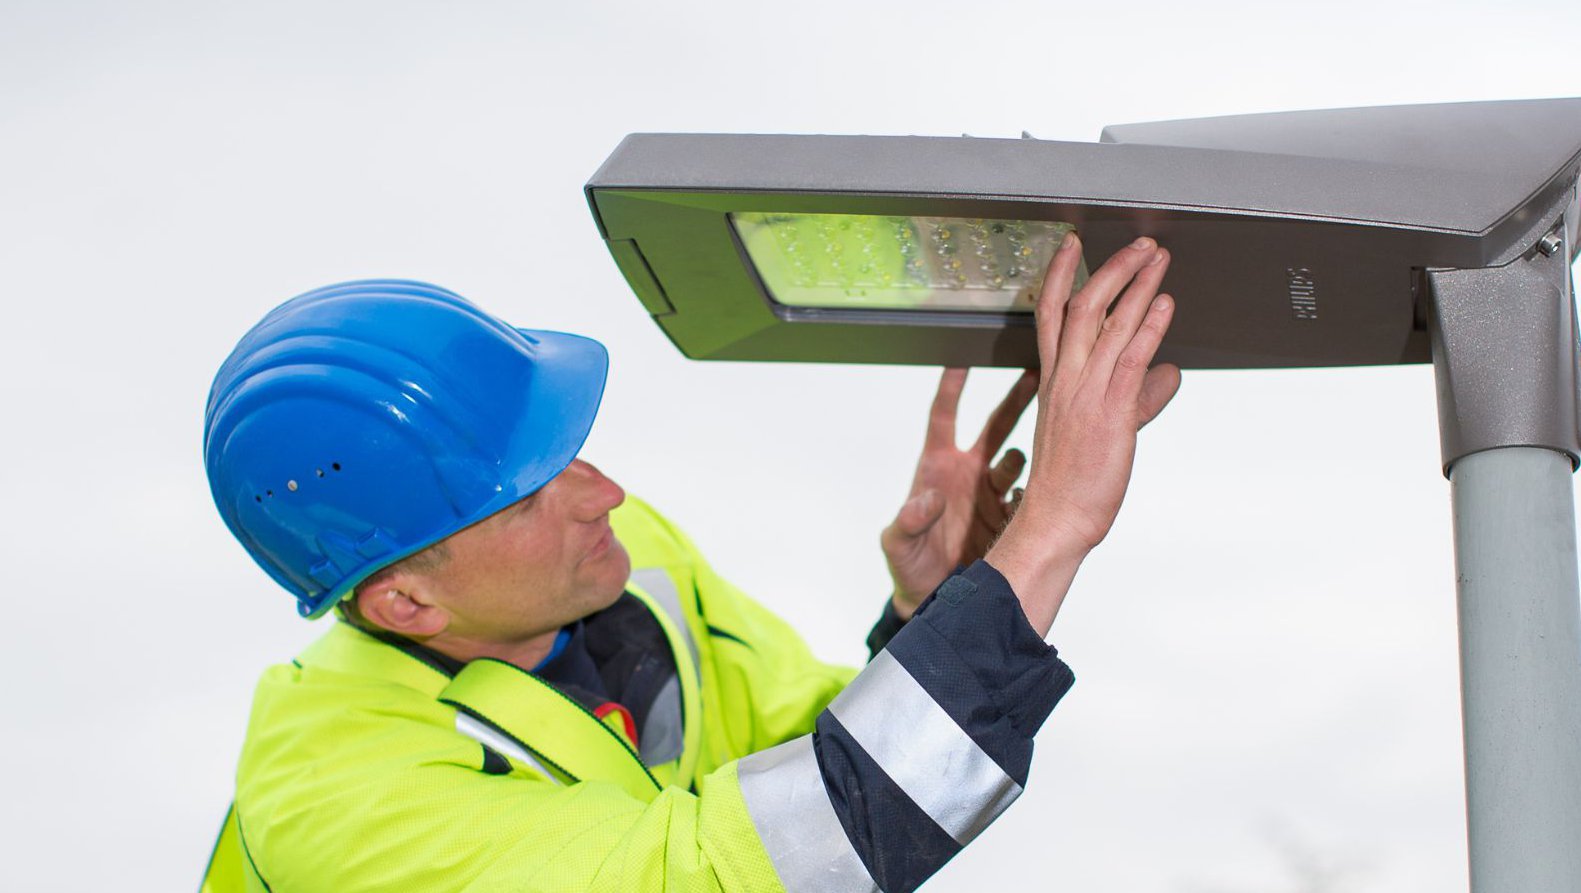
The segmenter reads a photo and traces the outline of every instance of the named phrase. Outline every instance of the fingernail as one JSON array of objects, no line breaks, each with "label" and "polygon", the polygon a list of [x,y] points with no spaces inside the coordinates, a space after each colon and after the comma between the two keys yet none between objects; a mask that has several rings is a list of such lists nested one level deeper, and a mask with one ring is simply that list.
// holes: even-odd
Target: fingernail
[{"label": "fingernail", "polygon": [[1160,295],[1155,298],[1153,309],[1158,312],[1162,312],[1166,310],[1171,306],[1172,302],[1171,298],[1167,295]]},{"label": "fingernail", "polygon": [[1147,250],[1155,247],[1155,243],[1151,238],[1145,237],[1141,237],[1132,243],[1132,247],[1139,250]]},{"label": "fingernail", "polygon": [[1069,250],[1077,243],[1077,237],[1074,231],[1067,231],[1063,236],[1058,250],[1062,252]]},{"label": "fingernail", "polygon": [[1158,264],[1164,260],[1166,256],[1165,250],[1159,249],[1148,263],[1149,266]]}]

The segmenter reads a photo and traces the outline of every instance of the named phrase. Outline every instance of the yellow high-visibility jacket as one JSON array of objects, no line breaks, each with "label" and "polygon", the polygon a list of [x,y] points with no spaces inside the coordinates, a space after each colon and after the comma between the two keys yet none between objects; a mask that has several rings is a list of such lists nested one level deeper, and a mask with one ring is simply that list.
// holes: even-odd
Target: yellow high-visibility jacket
[{"label": "yellow high-visibility jacket", "polygon": [[[961,709],[934,696],[923,663],[877,659],[835,707],[825,710],[856,672],[819,662],[787,625],[717,576],[685,537],[649,507],[630,497],[611,520],[635,568],[628,591],[646,605],[668,639],[680,680],[684,741],[678,759],[645,767],[620,721],[605,721],[533,674],[496,660],[475,660],[455,673],[341,622],[291,663],[268,669],[258,686],[237,775],[235,801],[205,878],[203,891],[741,891],[910,890],[997,815],[1026,783],[1019,750],[1008,759]],[[892,832],[886,815],[917,828],[902,847],[879,840]],[[896,723],[909,737],[897,745],[865,717]],[[881,843],[890,865],[874,867]]]}]

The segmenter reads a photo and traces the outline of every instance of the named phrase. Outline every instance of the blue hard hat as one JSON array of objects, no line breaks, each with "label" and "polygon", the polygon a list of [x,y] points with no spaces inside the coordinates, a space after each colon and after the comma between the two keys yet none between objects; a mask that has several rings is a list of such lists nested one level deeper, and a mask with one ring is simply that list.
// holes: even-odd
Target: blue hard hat
[{"label": "blue hard hat", "polygon": [[608,353],[597,341],[570,334],[512,328],[449,290],[410,280],[364,280],[333,285],[300,295],[274,309],[243,337],[216,375],[205,412],[204,455],[211,492],[225,523],[258,564],[296,597],[303,616],[319,617],[372,573],[526,497],[555,477],[578,453],[597,413],[607,373]]}]

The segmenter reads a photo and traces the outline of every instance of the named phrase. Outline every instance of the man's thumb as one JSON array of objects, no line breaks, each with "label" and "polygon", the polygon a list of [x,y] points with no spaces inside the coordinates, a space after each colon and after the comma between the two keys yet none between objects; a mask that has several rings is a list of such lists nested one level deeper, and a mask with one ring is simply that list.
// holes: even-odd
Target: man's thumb
[{"label": "man's thumb", "polygon": [[937,491],[929,489],[922,492],[911,498],[902,508],[896,520],[897,531],[907,537],[917,537],[927,532],[943,514],[944,502]]}]

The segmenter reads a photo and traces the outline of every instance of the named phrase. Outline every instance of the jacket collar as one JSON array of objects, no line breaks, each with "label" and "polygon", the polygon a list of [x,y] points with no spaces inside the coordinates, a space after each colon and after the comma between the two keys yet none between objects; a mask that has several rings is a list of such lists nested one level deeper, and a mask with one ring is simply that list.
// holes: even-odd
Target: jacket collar
[{"label": "jacket collar", "polygon": [[357,628],[343,621],[338,621],[298,656],[297,663],[303,666],[360,676],[376,676],[417,690],[432,697],[437,697],[461,667],[460,663],[416,643],[395,636],[387,640]]}]

